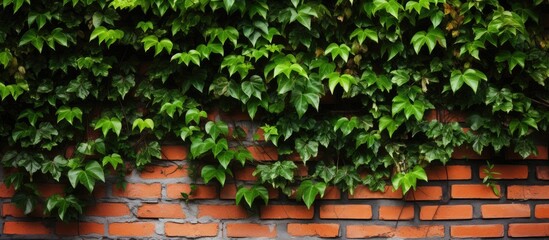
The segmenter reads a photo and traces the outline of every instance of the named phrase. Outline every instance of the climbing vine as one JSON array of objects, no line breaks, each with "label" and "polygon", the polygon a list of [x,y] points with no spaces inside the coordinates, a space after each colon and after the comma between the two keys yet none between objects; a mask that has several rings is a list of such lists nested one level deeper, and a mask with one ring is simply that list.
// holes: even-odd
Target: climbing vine
[{"label": "climbing vine", "polygon": [[[414,188],[419,180],[428,181],[423,167],[433,162],[448,163],[456,146],[469,145],[477,152],[511,150],[525,157],[536,153],[536,143],[549,126],[549,92],[546,83],[549,76],[548,32],[544,28],[548,6],[543,0],[516,1],[440,0],[401,1],[397,0],[297,0],[285,1],[249,0],[77,0],[49,1],[3,0],[0,15],[0,133],[2,164],[8,170],[3,182],[17,189],[13,201],[28,213],[42,202],[46,210],[64,220],[77,217],[83,206],[82,192],[92,192],[97,182],[104,182],[109,175],[117,176],[122,183],[125,172],[134,167],[140,169],[161,156],[160,145],[165,141],[179,141],[189,146],[191,161],[200,163],[200,176],[206,183],[216,181],[223,186],[235,166],[256,164],[257,185],[240,187],[235,197],[238,204],[243,200],[251,206],[257,198],[268,202],[268,185],[300,200],[310,207],[318,195],[322,196],[327,186],[335,186],[350,193],[361,184],[378,191],[385,190],[387,180],[405,193]],[[259,142],[233,141],[247,134],[233,123],[207,117],[213,110],[245,112],[261,128],[265,141],[278,147],[279,161],[255,162],[247,147]],[[35,187],[38,181],[67,182],[66,194],[43,199]],[[449,121],[433,121],[425,116],[431,111],[461,111],[469,116],[465,124]],[[310,167],[308,176],[297,176],[299,163]],[[65,153],[69,146],[75,146],[72,154]]]}]

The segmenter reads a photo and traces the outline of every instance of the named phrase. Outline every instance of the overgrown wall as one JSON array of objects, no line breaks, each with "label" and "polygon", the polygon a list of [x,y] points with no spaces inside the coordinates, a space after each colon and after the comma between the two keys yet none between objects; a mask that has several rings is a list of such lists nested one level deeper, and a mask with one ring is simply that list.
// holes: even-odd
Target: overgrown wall
[{"label": "overgrown wall", "polygon": [[[328,238],[459,238],[478,238],[485,237],[504,238],[549,237],[549,172],[547,146],[538,146],[539,155],[526,160],[517,160],[517,156],[511,154],[478,156],[465,146],[456,150],[448,166],[432,166],[426,169],[430,180],[405,196],[389,187],[384,193],[370,191],[365,187],[358,187],[352,196],[341,192],[334,187],[327,189],[323,199],[318,201],[309,210],[304,204],[271,190],[269,205],[250,209],[235,205],[234,201],[237,185],[250,184],[255,180],[252,165],[234,170],[234,178],[224,186],[198,184],[197,188],[188,201],[183,200],[181,193],[190,193],[193,181],[189,176],[191,169],[197,168],[187,160],[188,147],[180,145],[163,145],[162,150],[163,158],[141,172],[134,170],[128,173],[126,190],[122,191],[114,183],[98,186],[79,222],[65,223],[43,216],[40,209],[27,218],[9,201],[14,191],[0,184],[1,222],[2,238],[73,238],[77,236],[88,238],[125,238],[129,237],[146,238],[256,238],[260,237],[284,239],[309,237]],[[492,189],[482,183],[486,166],[486,159],[494,160],[495,166],[491,171],[500,173],[495,181],[502,195],[496,196]],[[277,159],[276,150],[273,146],[249,145],[249,149],[257,161],[267,161]],[[56,193],[63,194],[63,185],[43,183],[39,185],[39,191],[46,197]],[[229,121],[246,129],[250,138],[258,127],[234,115]],[[307,175],[311,170],[300,166],[299,175]]]}]

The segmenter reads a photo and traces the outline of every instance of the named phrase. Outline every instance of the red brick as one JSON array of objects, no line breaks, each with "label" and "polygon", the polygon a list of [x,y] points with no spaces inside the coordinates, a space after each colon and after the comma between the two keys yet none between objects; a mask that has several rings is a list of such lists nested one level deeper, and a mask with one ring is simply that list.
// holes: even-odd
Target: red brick
[{"label": "red brick", "polygon": [[469,159],[473,160],[484,159],[489,159],[491,158],[493,154],[487,150],[483,151],[481,155],[480,155],[473,150],[470,146],[466,145],[461,145],[463,146],[455,147],[451,157],[454,159]]},{"label": "red brick", "polygon": [[43,235],[50,234],[50,229],[45,226],[42,222],[6,222],[4,223],[3,232],[4,234],[27,235]]},{"label": "red brick", "polygon": [[471,205],[440,205],[438,206],[422,206],[420,210],[420,220],[457,220],[472,219],[473,215],[473,209]]},{"label": "red brick", "polygon": [[42,197],[47,198],[53,195],[57,194],[63,196],[64,194],[65,186],[61,184],[44,183],[36,185],[39,192]]},{"label": "red brick", "polygon": [[393,189],[390,185],[385,187],[385,192],[379,192],[375,191],[375,192],[369,190],[367,186],[359,185],[355,190],[353,195],[349,194],[348,197],[350,199],[402,199],[402,191],[399,190],[393,191]]},{"label": "red brick", "polygon": [[509,223],[508,235],[511,237],[549,237],[549,223],[511,223],[510,225]]},{"label": "red brick", "polygon": [[376,225],[372,226],[362,225],[349,225],[346,229],[347,234],[347,238],[370,238],[374,237],[383,238],[389,238],[393,237],[402,238],[423,238],[440,237],[444,237],[444,226],[439,225],[407,226],[399,226],[395,229],[394,227],[390,226],[382,226]]},{"label": "red brick", "polygon": [[161,198],[161,184],[157,183],[152,184],[134,183],[127,183],[125,190],[121,189],[114,185],[112,186],[112,190],[113,196],[117,197],[134,198],[146,198],[144,199]]},{"label": "red brick", "polygon": [[350,204],[348,205],[324,205],[320,206],[320,218],[323,219],[372,219],[372,210],[370,205],[354,204]]},{"label": "red brick", "polygon": [[260,211],[260,218],[263,219],[312,219],[314,215],[314,208],[308,209],[303,205],[267,205],[265,206],[261,206]]},{"label": "red brick", "polygon": [[226,223],[226,233],[228,238],[235,237],[240,237],[257,238],[261,237],[272,238],[276,238],[277,234],[276,227],[275,225],[266,225],[247,223]]},{"label": "red brick", "polygon": [[537,204],[535,207],[535,216],[536,218],[545,219],[549,218],[549,204]]},{"label": "red brick", "polygon": [[304,165],[298,165],[298,168],[296,172],[297,176],[304,177],[304,176],[308,176],[308,167]]},{"label": "red brick", "polygon": [[536,169],[536,174],[538,179],[541,180],[549,180],[549,166],[537,166]]},{"label": "red brick", "polygon": [[162,146],[161,149],[161,155],[163,160],[183,160],[187,159],[188,153],[188,148],[184,146],[175,145],[171,146]]},{"label": "red brick", "polygon": [[[254,140],[257,141],[265,141],[265,139],[264,130],[260,128],[258,128],[255,133]],[[255,137],[256,136],[258,137]]]},{"label": "red brick", "polygon": [[188,237],[192,238],[205,237],[217,237],[219,230],[219,223],[179,223],[167,222],[165,225],[165,233],[167,237]]},{"label": "red brick", "polygon": [[521,160],[521,159],[538,160],[548,160],[549,156],[548,149],[546,146],[536,146],[538,153],[538,155],[533,155],[533,154],[525,158],[524,158],[520,155],[516,153],[514,153],[510,148],[506,153],[506,159]]},{"label": "red brick", "polygon": [[[502,197],[497,195],[493,192],[492,188],[482,184],[455,184],[451,186],[451,197],[455,199],[498,199]],[[498,184],[497,188],[500,189],[500,187]]]},{"label": "red brick", "polygon": [[181,205],[178,203],[173,204],[163,203],[155,203],[147,204],[145,203],[138,208],[137,217],[140,218],[184,218],[186,217]]},{"label": "red brick", "polygon": [[74,155],[75,149],[76,149],[74,145],[69,145],[71,146],[67,146],[65,150],[65,158],[69,159],[73,157]]},{"label": "red brick", "polygon": [[408,201],[422,201],[437,200],[441,200],[442,198],[442,188],[439,186],[418,186],[415,191],[413,190],[409,191],[404,198]]},{"label": "red brick", "polygon": [[[4,217],[8,216],[17,217],[26,217],[23,210],[17,207],[16,204],[12,203],[4,203],[2,206],[2,216]],[[43,205],[37,205],[35,209],[29,214],[29,216],[34,217],[42,217],[44,216],[43,211],[44,210],[42,206]]]},{"label": "red brick", "polygon": [[469,180],[472,178],[471,167],[464,165],[451,165],[447,166],[430,166],[425,169],[428,177],[429,181],[434,180]]},{"label": "red brick", "polygon": [[257,179],[257,177],[252,174],[256,169],[255,167],[248,166],[234,170],[234,177],[236,180],[245,181],[256,181]]},{"label": "red brick", "polygon": [[333,186],[330,186],[326,188],[324,195],[322,198],[322,199],[327,200],[336,200],[341,198],[341,192],[337,187]]},{"label": "red brick", "polygon": [[483,204],[481,208],[482,217],[486,219],[501,218],[529,218],[531,214],[530,207],[528,204]]},{"label": "red brick", "polygon": [[144,168],[139,174],[142,179],[159,179],[176,178],[180,178],[188,176],[187,170],[187,166],[159,166],[149,165]]},{"label": "red brick", "polygon": [[276,147],[272,146],[249,146],[251,147],[247,147],[247,149],[251,154],[254,159],[258,161],[277,161],[278,159],[278,150]]},{"label": "red brick", "polygon": [[86,235],[94,234],[99,235],[104,235],[104,224],[100,223],[90,222],[80,222],[78,223],[57,223],[56,226],[56,234],[61,235],[73,236]]},{"label": "red brick", "polygon": [[458,111],[451,111],[443,109],[441,110],[430,110],[426,111],[424,118],[427,121],[431,121],[436,120],[443,123],[458,122],[466,122],[467,116],[465,113]]},{"label": "red brick", "polygon": [[[528,177],[528,166],[526,165],[495,165],[493,169],[490,171],[495,172],[500,174],[493,174],[494,178],[499,179],[527,179]],[[486,165],[484,165],[479,168],[479,176],[482,180],[486,175],[487,174],[483,171],[486,169]]]},{"label": "red brick", "polygon": [[380,206],[379,209],[379,219],[382,220],[409,220],[414,219],[414,207],[412,206]]},{"label": "red brick", "polygon": [[308,236],[312,237],[333,238],[339,236],[339,224],[327,224],[313,223],[305,224],[293,223],[289,223],[287,227],[287,231],[289,235],[293,236],[302,237]]},{"label": "red brick", "polygon": [[0,198],[10,198],[14,195],[15,191],[13,187],[14,186],[12,186],[8,188],[5,184],[1,183],[0,184]]},{"label": "red brick", "polygon": [[451,237],[456,238],[499,238],[503,237],[504,233],[504,229],[503,225],[499,224],[491,224],[489,225],[455,225],[451,226]]},{"label": "red brick", "polygon": [[96,203],[94,204],[89,206],[86,211],[85,215],[90,216],[111,217],[115,217],[126,216],[131,214],[130,210],[127,204],[125,203]]},{"label": "red brick", "polygon": [[346,237],[349,238],[371,238],[375,237],[380,238],[389,238],[395,236],[395,228],[390,226],[386,226],[372,225],[371,226],[365,225],[348,225],[346,228]]},{"label": "red brick", "polygon": [[249,215],[247,211],[244,207],[235,205],[198,205],[198,218],[207,217],[218,219],[243,219],[248,217]]},{"label": "red brick", "polygon": [[549,186],[540,185],[528,186],[514,185],[512,186],[508,186],[507,191],[507,198],[510,199],[549,199]]},{"label": "red brick", "polygon": [[217,198],[218,194],[215,186],[211,185],[197,185],[194,193],[190,195],[191,190],[191,186],[188,184],[167,184],[167,197],[171,199],[181,199],[182,197],[181,193],[190,194],[189,197],[191,199],[213,199]]},{"label": "red brick", "polygon": [[221,119],[222,120],[226,122],[245,121],[250,121],[251,119],[248,113],[236,110],[229,112],[224,112],[222,111],[218,113]]},{"label": "red brick", "polygon": [[109,235],[114,236],[121,236],[144,237],[149,237],[153,235],[155,231],[155,224],[147,222],[130,222],[128,223],[122,222],[109,223]]},{"label": "red brick", "polygon": [[397,227],[396,232],[396,236],[400,238],[423,238],[440,237],[444,237],[444,226],[438,225],[425,225],[423,226],[401,226]]}]

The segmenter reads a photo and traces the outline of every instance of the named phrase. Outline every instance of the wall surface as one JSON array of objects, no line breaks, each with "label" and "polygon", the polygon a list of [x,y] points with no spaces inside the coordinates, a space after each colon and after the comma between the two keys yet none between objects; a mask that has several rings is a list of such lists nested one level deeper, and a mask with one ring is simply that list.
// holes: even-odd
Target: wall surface
[{"label": "wall surface", "polygon": [[[307,209],[304,205],[275,191],[271,191],[269,205],[250,209],[235,205],[234,201],[237,185],[254,183],[253,167],[234,169],[234,177],[225,186],[198,184],[195,192],[188,201],[183,200],[181,193],[190,193],[193,181],[189,176],[188,148],[180,145],[164,145],[162,149],[163,158],[140,172],[134,170],[126,175],[127,185],[125,192],[118,188],[112,178],[108,183],[97,187],[84,213],[79,222],[64,223],[42,215],[42,207],[27,217],[9,201],[14,191],[0,183],[0,230],[2,239],[21,238],[73,238],[77,236],[92,239],[102,237],[113,238],[256,238],[301,239],[305,237],[316,238],[435,238],[439,239],[462,238],[508,238],[549,237],[549,172],[547,146],[538,147],[539,155],[522,161],[512,154],[497,156],[486,154],[480,156],[465,147],[456,150],[448,166],[432,166],[427,169],[429,180],[405,196],[389,187],[384,193],[370,191],[365,187],[358,187],[352,196],[333,187],[327,189],[324,199],[319,199],[311,209]],[[501,173],[495,182],[501,193],[499,197],[482,182],[487,158],[496,164],[493,171]],[[275,147],[253,145],[248,147],[256,161],[269,161],[278,159]],[[38,188],[42,195],[63,194],[64,185],[57,183],[41,183]],[[250,123],[242,125],[251,137],[256,128]],[[305,175],[311,170],[301,167],[298,174]],[[238,116],[231,116],[232,120],[239,120]],[[1,179],[7,173],[0,172]]]}]

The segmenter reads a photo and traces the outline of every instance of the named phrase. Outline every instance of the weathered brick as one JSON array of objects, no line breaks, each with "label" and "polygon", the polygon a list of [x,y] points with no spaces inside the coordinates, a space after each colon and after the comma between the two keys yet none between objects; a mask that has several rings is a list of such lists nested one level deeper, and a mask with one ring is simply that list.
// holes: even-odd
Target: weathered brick
[{"label": "weathered brick", "polygon": [[310,223],[306,224],[294,223],[289,223],[287,227],[287,231],[289,235],[299,237],[305,237],[307,236],[312,237],[333,238],[339,236],[339,224],[332,224]]},{"label": "weathered brick", "polygon": [[278,150],[276,147],[272,146],[251,146],[246,149],[251,153],[253,158],[258,161],[274,161],[278,160]]},{"label": "weathered brick", "polygon": [[541,185],[534,185],[530,186],[524,185],[511,185],[513,186],[508,186],[507,191],[507,198],[510,199],[549,199],[549,186]]},{"label": "weathered brick", "polygon": [[450,165],[446,166],[430,166],[425,169],[428,177],[429,181],[436,180],[469,180],[472,178],[471,167],[466,165]]},{"label": "weathered brick", "polygon": [[509,226],[508,232],[508,236],[513,237],[549,237],[549,223],[510,223]]},{"label": "weathered brick", "polygon": [[490,224],[488,225],[455,225],[451,226],[451,231],[450,233],[452,238],[496,238],[504,236],[504,229],[503,225],[499,224]]},{"label": "weathered brick", "polygon": [[89,216],[112,217],[117,217],[130,215],[130,210],[127,204],[125,203],[108,203],[104,202],[106,203],[96,203],[88,207],[85,213],[85,215]]},{"label": "weathered brick", "polygon": [[[494,174],[495,179],[527,179],[528,177],[528,166],[526,165],[495,165],[491,171],[495,172],[500,174]],[[486,176],[485,169],[487,169],[487,165],[484,165],[479,168],[479,177],[482,179]]]},{"label": "weathered brick", "polygon": [[415,191],[413,190],[409,191],[404,198],[408,201],[424,201],[437,200],[441,200],[442,198],[442,188],[439,186],[418,186]]},{"label": "weathered brick", "polygon": [[8,222],[4,222],[3,230],[3,234],[26,235],[43,235],[50,234],[51,232],[52,231],[41,222],[18,222],[6,221]]},{"label": "weathered brick", "polygon": [[528,204],[483,204],[481,208],[482,217],[486,219],[501,218],[529,218],[531,214],[530,207]]},{"label": "weathered brick", "polygon": [[165,233],[167,237],[188,237],[192,238],[205,237],[217,237],[219,230],[219,223],[182,223],[166,222],[165,225]]},{"label": "weathered brick", "polygon": [[325,219],[372,219],[372,210],[370,205],[358,204],[336,205],[329,204],[331,205],[324,205],[320,206],[320,218]]},{"label": "weathered brick", "polygon": [[149,237],[153,235],[155,230],[155,224],[150,222],[115,222],[109,224],[109,235],[113,236],[130,237]]},{"label": "weathered brick", "polygon": [[549,204],[537,204],[535,207],[535,217],[541,219],[545,219],[549,218]]},{"label": "weathered brick", "polygon": [[10,198],[14,195],[15,191],[13,187],[14,186],[12,186],[8,188],[5,184],[1,183],[0,184],[0,198]]},{"label": "weathered brick", "polygon": [[163,160],[183,160],[187,159],[188,153],[188,151],[187,147],[183,146],[175,145],[166,145],[161,147],[161,155]]},{"label": "weathered brick", "polygon": [[538,179],[541,180],[549,180],[549,166],[537,166],[536,169],[536,174]]},{"label": "weathered brick", "polygon": [[346,229],[347,234],[347,238],[370,238],[374,237],[383,238],[389,238],[393,237],[400,238],[425,238],[440,237],[444,237],[444,226],[440,225],[432,225],[410,226],[398,226],[395,230],[395,228],[391,226],[369,225],[348,225]]},{"label": "weathered brick", "polygon": [[232,204],[234,205],[198,205],[198,218],[207,217],[218,219],[243,219],[248,217],[249,215],[247,211],[244,207]]},{"label": "weathered brick", "polygon": [[138,218],[185,218],[185,214],[182,207],[179,203],[170,204],[166,203],[145,203],[138,208],[137,215]]},{"label": "weathered brick", "polygon": [[114,185],[112,187],[112,192],[115,197],[136,198],[148,199],[153,198],[161,198],[161,185],[158,183],[151,184],[137,183],[128,183],[125,190],[121,189]]},{"label": "weathered brick", "polygon": [[263,237],[270,238],[274,238],[277,236],[276,225],[267,225],[248,223],[226,223],[226,233],[227,237],[237,237],[258,238]]},{"label": "weathered brick", "polygon": [[351,199],[402,199],[402,191],[399,190],[393,191],[393,188],[389,186],[386,186],[384,192],[371,191],[365,186],[359,185],[355,190],[353,195],[349,194],[348,198]]},{"label": "weathered brick", "polygon": [[80,222],[76,223],[57,223],[55,232],[59,235],[73,236],[88,235],[92,234],[99,235],[104,235],[104,224],[100,223],[92,222]]},{"label": "weathered brick", "polygon": [[[482,184],[455,184],[451,186],[451,197],[454,199],[498,199],[502,196],[497,196],[490,187]],[[500,189],[500,187],[498,184],[497,188]]]},{"label": "weathered brick", "polygon": [[471,205],[440,205],[438,206],[422,206],[420,210],[420,220],[455,220],[472,219],[473,215],[473,209]]},{"label": "weathered brick", "polygon": [[260,218],[263,219],[312,219],[314,215],[314,208],[308,209],[303,205],[267,205],[265,206],[261,206],[260,211]]},{"label": "weathered brick", "polygon": [[144,168],[139,174],[142,179],[163,179],[176,178],[180,178],[188,176],[187,167],[185,166],[173,166],[175,165],[167,166],[149,165]]},{"label": "weathered brick", "polygon": [[414,219],[414,207],[409,205],[410,206],[380,206],[379,209],[379,219],[382,220],[409,220]]}]

